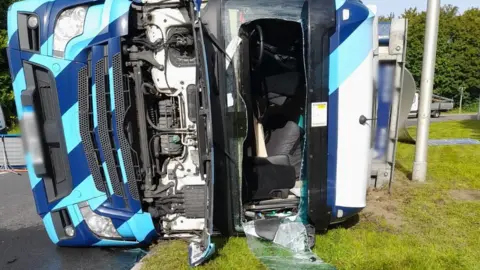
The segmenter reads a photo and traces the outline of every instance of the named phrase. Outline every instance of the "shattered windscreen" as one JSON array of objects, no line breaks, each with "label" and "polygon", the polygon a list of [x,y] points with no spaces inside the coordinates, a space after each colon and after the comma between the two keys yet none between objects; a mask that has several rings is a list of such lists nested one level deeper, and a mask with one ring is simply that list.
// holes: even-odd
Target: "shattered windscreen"
[{"label": "shattered windscreen", "polygon": [[249,248],[260,261],[270,269],[280,270],[297,269],[334,269],[336,268],[324,262],[316,255],[311,251],[310,247],[311,243],[309,234],[306,226],[294,217],[290,218],[280,219],[277,231],[271,238],[267,238],[261,234],[260,225],[255,221],[246,222],[243,226]]}]

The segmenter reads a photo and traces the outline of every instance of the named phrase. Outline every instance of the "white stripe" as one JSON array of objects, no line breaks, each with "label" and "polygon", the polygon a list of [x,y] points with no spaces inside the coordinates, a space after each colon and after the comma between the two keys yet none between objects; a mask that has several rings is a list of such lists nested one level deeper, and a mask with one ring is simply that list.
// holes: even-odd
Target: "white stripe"
[{"label": "white stripe", "polygon": [[339,92],[338,134],[337,167],[336,205],[344,207],[362,208],[366,206],[366,196],[368,181],[370,177],[370,151],[371,129],[371,121],[367,121],[366,125],[361,125],[358,120],[362,114],[370,120],[372,116],[373,90],[373,52],[370,52],[366,59],[340,87]]}]

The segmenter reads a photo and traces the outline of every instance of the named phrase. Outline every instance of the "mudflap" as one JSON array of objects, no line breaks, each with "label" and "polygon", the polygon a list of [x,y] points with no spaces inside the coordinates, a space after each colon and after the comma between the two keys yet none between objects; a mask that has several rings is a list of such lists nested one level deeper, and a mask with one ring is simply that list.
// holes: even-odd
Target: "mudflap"
[{"label": "mudflap", "polygon": [[190,14],[192,22],[197,62],[197,124],[198,144],[200,163],[200,173],[204,176],[205,184],[205,226],[201,237],[192,241],[188,246],[189,261],[190,267],[196,267],[208,260],[215,253],[215,245],[212,241],[211,237],[213,233],[214,178],[214,149],[212,129],[212,118],[210,106],[210,84],[209,69],[204,38],[204,29],[194,2],[190,2]]}]

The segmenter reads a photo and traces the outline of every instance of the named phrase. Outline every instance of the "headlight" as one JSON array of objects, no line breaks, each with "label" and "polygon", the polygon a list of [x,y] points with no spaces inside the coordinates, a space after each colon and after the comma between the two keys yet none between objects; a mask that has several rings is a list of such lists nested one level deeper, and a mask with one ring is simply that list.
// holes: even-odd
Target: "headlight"
[{"label": "headlight", "polygon": [[32,15],[28,18],[27,23],[28,27],[31,29],[35,29],[37,28],[39,23],[38,18],[37,16],[33,15]]},{"label": "headlight", "polygon": [[92,211],[88,203],[84,202],[84,203],[80,204],[80,209],[86,223],[90,230],[96,235],[103,238],[115,238],[120,239],[122,238],[118,233],[113,224],[111,219],[107,217],[101,216]]},{"label": "headlight", "polygon": [[74,8],[63,11],[58,18],[55,25],[54,36],[54,56],[63,57],[65,49],[69,41],[83,33],[84,29],[85,20],[88,7],[86,6],[79,6]]}]

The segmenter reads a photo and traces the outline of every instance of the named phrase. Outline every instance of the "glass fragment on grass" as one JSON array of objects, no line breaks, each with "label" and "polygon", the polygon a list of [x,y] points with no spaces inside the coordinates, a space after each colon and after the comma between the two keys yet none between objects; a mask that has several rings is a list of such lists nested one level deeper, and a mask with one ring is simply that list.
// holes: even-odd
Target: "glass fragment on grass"
[{"label": "glass fragment on grass", "polygon": [[243,228],[246,236],[249,248],[253,253],[264,265],[273,270],[306,269],[335,269],[334,267],[324,262],[312,252],[309,246],[309,237],[305,225],[297,219],[283,218],[275,234],[273,241],[266,240],[258,235],[255,228],[255,221],[251,221],[243,224]]}]

